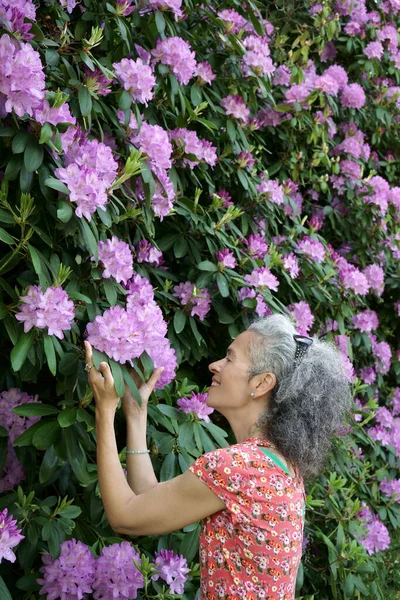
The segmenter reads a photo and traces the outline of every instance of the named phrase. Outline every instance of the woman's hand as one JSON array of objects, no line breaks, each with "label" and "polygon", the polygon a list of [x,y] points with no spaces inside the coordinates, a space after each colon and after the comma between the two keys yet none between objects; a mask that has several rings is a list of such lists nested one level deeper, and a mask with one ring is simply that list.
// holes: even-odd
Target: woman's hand
[{"label": "woman's hand", "polygon": [[140,407],[139,405],[126,383],[125,384],[125,389],[122,401],[122,406],[126,419],[133,420],[138,419],[142,416],[147,417],[147,412],[148,400],[160,375],[165,368],[160,367],[155,370],[147,382],[143,382],[139,376],[133,368],[129,369],[129,372],[137,387],[140,395],[142,405]]},{"label": "woman's hand", "polygon": [[113,414],[118,406],[119,398],[115,389],[114,380],[109,365],[104,362],[100,363],[99,370],[96,369],[93,363],[92,345],[87,341],[84,342],[86,354],[86,369],[88,372],[88,380],[95,399],[97,412],[105,413],[109,412]]}]

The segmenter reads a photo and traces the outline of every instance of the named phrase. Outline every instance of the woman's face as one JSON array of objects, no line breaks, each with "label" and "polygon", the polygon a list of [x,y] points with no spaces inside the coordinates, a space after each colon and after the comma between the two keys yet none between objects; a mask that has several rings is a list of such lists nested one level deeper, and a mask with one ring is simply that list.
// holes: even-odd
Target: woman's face
[{"label": "woman's face", "polygon": [[248,373],[249,367],[248,350],[249,344],[253,335],[250,331],[245,331],[238,336],[230,345],[227,350],[225,357],[210,364],[209,369],[213,374],[213,381],[208,391],[207,405],[216,408],[230,408],[242,406],[248,403],[252,389],[251,382],[249,382]]}]

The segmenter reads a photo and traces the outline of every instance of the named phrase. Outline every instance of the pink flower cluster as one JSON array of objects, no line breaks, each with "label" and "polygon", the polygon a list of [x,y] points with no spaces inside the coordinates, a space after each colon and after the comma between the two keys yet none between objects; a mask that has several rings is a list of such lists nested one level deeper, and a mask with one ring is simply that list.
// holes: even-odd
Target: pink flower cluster
[{"label": "pink flower cluster", "polygon": [[66,101],[60,107],[51,107],[48,101],[45,99],[34,111],[34,117],[40,124],[49,123],[53,125],[57,125],[60,123],[72,123],[74,126],[76,123],[76,119],[71,114],[69,106]]},{"label": "pink flower cluster", "polygon": [[25,478],[25,472],[17,457],[12,444],[23,432],[40,419],[39,417],[22,417],[12,412],[13,408],[25,403],[34,403],[39,402],[37,395],[31,396],[17,388],[12,388],[0,393],[0,426],[5,428],[8,433],[8,446],[7,455],[3,470],[3,474],[0,480],[0,493],[6,490],[14,488],[17,485]]},{"label": "pink flower cluster", "polygon": [[217,12],[217,15],[223,22],[226,29],[228,33],[236,34],[240,32],[240,30],[245,28],[247,24],[247,20],[243,17],[236,11],[233,9],[228,9]]},{"label": "pink flower cluster", "polygon": [[138,590],[144,587],[144,578],[132,560],[140,561],[140,555],[130,543],[125,541],[120,544],[116,543],[104,548],[100,556],[96,559],[87,545],[74,539],[60,543],[60,556],[54,560],[50,554],[44,554],[42,558],[44,565],[40,570],[42,577],[36,581],[42,586],[39,594],[46,595],[47,600],[80,600],[88,594],[93,594],[94,600],[107,600],[111,598],[117,600],[136,599],[138,594]]},{"label": "pink flower cluster", "polygon": [[78,133],[67,148],[64,160],[66,167],[56,169],[55,176],[70,189],[70,201],[76,203],[76,215],[80,218],[84,215],[89,222],[92,214],[99,208],[105,211],[105,205],[108,201],[107,192],[117,175],[118,163],[114,160],[111,148],[96,140],[87,140]]},{"label": "pink flower cluster", "polygon": [[354,327],[358,329],[362,332],[370,332],[375,330],[379,327],[379,322],[378,317],[375,311],[371,310],[366,310],[353,316],[352,321]]},{"label": "pink flower cluster", "polygon": [[261,289],[265,288],[269,289],[273,291],[277,291],[279,285],[279,281],[276,276],[272,274],[270,270],[266,267],[261,267],[258,269],[253,270],[251,274],[244,275],[244,281],[250,285]]},{"label": "pink flower cluster", "polygon": [[194,75],[196,70],[195,52],[191,51],[190,45],[186,41],[176,35],[175,37],[165,38],[164,40],[158,39],[155,47],[151,52],[154,57],[154,62],[160,62],[169,67],[176,77],[179,83],[186,85]]},{"label": "pink flower cluster", "polygon": [[153,99],[154,95],[153,89],[156,84],[156,79],[153,73],[151,66],[145,64],[141,58],[133,59],[124,58],[118,63],[113,63],[115,73],[124,89],[129,92],[134,102],[141,102],[147,106],[148,102]]},{"label": "pink flower cluster", "polygon": [[[217,161],[216,149],[209,141],[200,139],[195,131],[191,131],[185,128],[177,128],[169,132],[170,139],[175,141],[177,148],[179,158],[183,157],[183,165],[189,165],[192,169],[201,162],[199,161],[203,161],[212,167],[214,167]],[[184,155],[193,155],[198,158],[195,160],[186,158]]]},{"label": "pink flower cluster", "polygon": [[[175,191],[174,186],[168,175],[167,171],[163,169],[156,169],[155,191],[151,199],[152,208],[156,216],[162,221],[164,217],[168,215],[173,207],[173,202],[175,198]],[[141,201],[145,201],[145,196],[142,181],[139,179],[136,184],[136,194]]]},{"label": "pink flower cluster", "polygon": [[284,260],[283,264],[284,268],[288,271],[290,275],[293,279],[298,277],[300,270],[299,264],[296,255],[292,252],[290,252],[290,253],[284,256],[283,259]]},{"label": "pink flower cluster", "polygon": [[266,75],[271,76],[275,70],[270,54],[270,50],[268,44],[268,38],[257,36],[259,35],[249,35],[244,39],[243,44],[247,51],[242,60],[242,67],[244,75],[249,76],[255,75],[262,77]]},{"label": "pink flower cluster", "polygon": [[243,121],[246,124],[248,120],[250,115],[250,109],[246,107],[245,103],[242,97],[238,95],[229,95],[221,100],[221,106],[225,109],[227,116],[232,116]]},{"label": "pink flower cluster", "polygon": [[20,38],[26,40],[34,39],[34,34],[30,33],[31,27],[31,23],[25,23],[25,18],[35,22],[36,18],[36,7],[32,0],[0,0],[0,21],[5,29],[10,32],[15,34],[15,38]]},{"label": "pink flower cluster", "polygon": [[190,571],[187,564],[187,560],[181,555],[177,555],[171,550],[163,549],[155,553],[155,563],[157,566],[157,570],[152,577],[152,580],[157,580],[160,578],[166,582],[169,585],[171,594],[177,594],[182,595],[184,592],[184,585],[187,579],[187,575]]},{"label": "pink flower cluster", "polygon": [[24,331],[28,332],[34,327],[41,329],[48,328],[48,335],[54,335],[60,339],[64,337],[63,331],[72,329],[71,328],[74,317],[74,304],[69,298],[68,294],[60,287],[49,287],[43,293],[41,286],[29,286],[26,295],[19,298],[23,302],[19,307],[16,318],[24,323]]},{"label": "pink flower cluster", "polygon": [[222,250],[217,252],[216,253],[216,258],[219,264],[223,267],[234,269],[236,266],[236,259],[233,253],[233,252],[226,248]]},{"label": "pink flower cluster", "polygon": [[375,334],[369,334],[369,338],[371,342],[372,348],[372,352],[376,359],[375,364],[375,370],[379,373],[383,375],[387,373],[390,370],[392,353],[390,346],[387,342],[384,341],[378,342]]},{"label": "pink flower cluster", "polygon": [[324,246],[319,240],[313,239],[308,236],[304,236],[298,244],[298,249],[308,257],[312,260],[319,262],[323,262],[325,258],[326,250]]},{"label": "pink flower cluster", "polygon": [[132,143],[136,146],[149,158],[151,167],[156,169],[167,169],[172,166],[171,157],[173,149],[167,133],[163,128],[158,125],[152,125],[143,121],[139,134],[131,138]]},{"label": "pink flower cluster", "polygon": [[264,175],[261,175],[261,183],[256,185],[256,191],[260,194],[265,195],[266,199],[275,204],[280,205],[284,203],[284,192],[281,185],[277,181],[271,180],[266,181]]},{"label": "pink flower cluster", "polygon": [[196,67],[195,74],[199,78],[199,83],[203,85],[207,83],[207,84],[211,84],[216,77],[217,76],[213,73],[211,65],[206,61],[202,62],[198,62]]},{"label": "pink flower cluster", "polygon": [[262,235],[258,234],[251,234],[248,239],[244,238],[243,243],[247,246],[247,250],[248,254],[254,258],[264,260],[265,255],[268,251],[268,245]]},{"label": "pink flower cluster", "polygon": [[104,265],[103,277],[106,278],[113,277],[118,283],[121,282],[126,283],[133,275],[133,257],[129,245],[125,242],[119,240],[116,236],[112,236],[111,240],[107,240],[106,242],[100,241],[98,245],[98,255],[99,261]]},{"label": "pink flower cluster", "polygon": [[369,507],[365,507],[359,514],[359,518],[364,526],[365,533],[363,537],[358,539],[369,555],[372,555],[376,553],[387,549],[390,545],[390,536],[387,528],[377,515],[373,515]]},{"label": "pink flower cluster", "polygon": [[7,560],[13,563],[16,561],[16,556],[12,549],[16,547],[25,536],[21,535],[21,529],[18,528],[17,524],[17,520],[13,519],[13,515],[8,515],[8,509],[6,508],[0,512],[0,564],[3,559]]},{"label": "pink flower cluster", "polygon": [[0,37],[0,117],[4,117],[13,110],[18,117],[23,117],[25,113],[32,117],[35,109],[39,107],[45,98],[45,78],[39,53],[33,49],[29,43],[19,43],[5,34]]},{"label": "pink flower cluster", "polygon": [[396,499],[399,500],[400,498],[400,479],[387,480],[386,478],[382,480],[379,487],[382,492],[389,497],[395,495]]},{"label": "pink flower cluster", "polygon": [[146,240],[140,240],[136,246],[137,258],[137,262],[140,263],[144,262],[147,263],[152,264],[157,267],[161,265],[163,261],[162,252],[152,245]]},{"label": "pink flower cluster", "polygon": [[174,14],[176,20],[183,15],[181,7],[182,5],[182,0],[148,0],[151,7],[155,10],[159,9],[164,11],[171,10]]},{"label": "pink flower cluster", "polygon": [[180,299],[182,305],[190,311],[191,316],[197,315],[202,322],[210,310],[211,298],[207,288],[196,288],[195,284],[194,284],[189,281],[184,282],[174,287],[173,295]]},{"label": "pink flower cluster", "polygon": [[192,392],[190,398],[178,398],[177,403],[178,407],[186,414],[192,413],[196,413],[198,417],[206,422],[210,422],[209,415],[215,410],[207,405],[207,400],[208,394],[197,394]]},{"label": "pink flower cluster", "polygon": [[177,363],[175,354],[166,336],[167,328],[160,307],[155,303],[153,288],[146,278],[136,274],[126,286],[128,291],[126,307],[114,306],[95,318],[93,322],[87,325],[88,341],[98,350],[105,353],[116,361],[124,364],[140,357],[145,350],[152,359],[155,368],[165,367],[156,384],[156,388],[161,389],[174,378]]},{"label": "pink flower cluster", "polygon": [[267,306],[261,293],[257,294],[255,289],[252,289],[248,287],[243,287],[238,290],[238,295],[241,302],[243,303],[245,299],[251,299],[256,298],[256,305],[255,310],[256,314],[260,317],[264,317],[272,314],[271,309]]},{"label": "pink flower cluster", "polygon": [[304,301],[300,301],[295,303],[289,307],[292,314],[296,321],[296,330],[299,335],[307,335],[313,324],[315,319],[311,311],[311,309],[308,303]]}]

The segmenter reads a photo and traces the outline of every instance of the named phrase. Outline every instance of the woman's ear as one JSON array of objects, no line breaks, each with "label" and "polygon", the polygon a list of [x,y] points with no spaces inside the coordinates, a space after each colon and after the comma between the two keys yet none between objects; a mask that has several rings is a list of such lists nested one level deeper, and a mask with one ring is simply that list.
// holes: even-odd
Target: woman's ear
[{"label": "woman's ear", "polygon": [[269,392],[275,387],[276,383],[276,378],[275,374],[271,373],[264,373],[257,376],[258,380],[256,384],[256,396],[264,395]]}]

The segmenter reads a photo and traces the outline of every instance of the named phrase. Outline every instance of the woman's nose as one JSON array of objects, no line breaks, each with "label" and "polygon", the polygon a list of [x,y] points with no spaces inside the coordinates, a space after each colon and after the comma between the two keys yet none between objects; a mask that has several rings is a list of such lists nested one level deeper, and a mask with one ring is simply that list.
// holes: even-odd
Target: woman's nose
[{"label": "woman's nose", "polygon": [[209,364],[209,369],[212,373],[216,373],[214,372],[218,371],[220,361],[216,361],[214,362]]}]

